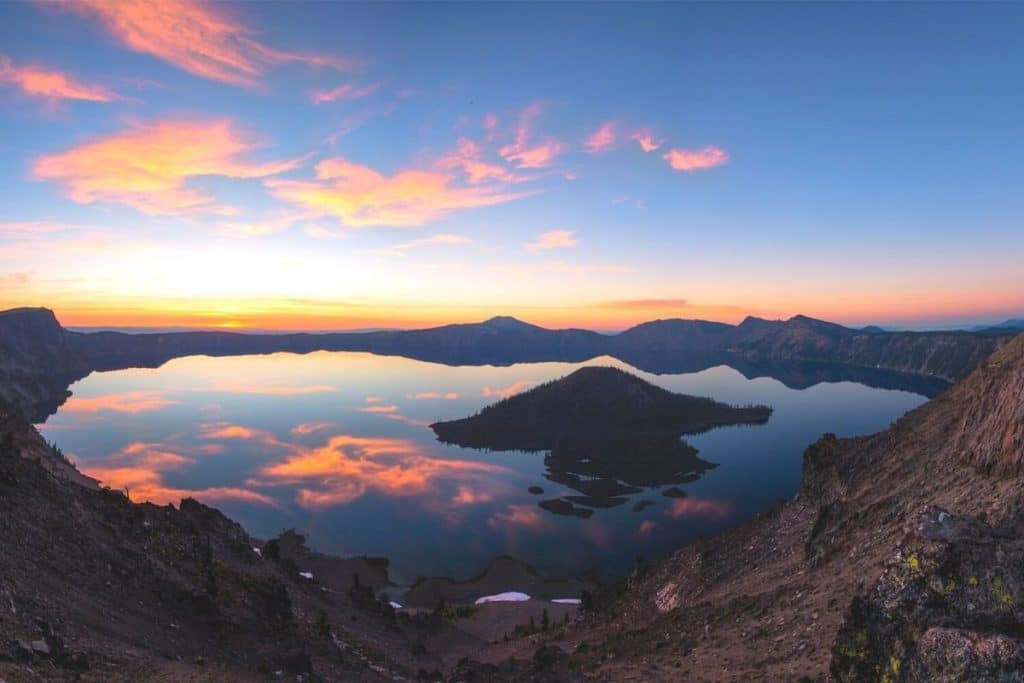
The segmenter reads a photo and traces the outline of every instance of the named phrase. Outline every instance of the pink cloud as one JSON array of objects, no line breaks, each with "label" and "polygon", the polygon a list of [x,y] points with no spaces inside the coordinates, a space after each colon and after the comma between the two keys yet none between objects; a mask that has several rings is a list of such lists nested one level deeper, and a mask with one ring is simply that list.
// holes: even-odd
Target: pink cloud
[{"label": "pink cloud", "polygon": [[299,63],[318,68],[329,68],[339,71],[351,71],[356,67],[353,60],[322,54],[294,52],[276,49],[256,39],[254,30],[231,17],[228,6],[191,0],[122,0],[115,2],[104,0],[58,0],[59,4],[77,13],[97,18],[114,37],[131,50],[152,55],[197,76],[234,85],[257,86],[267,67],[288,63]]},{"label": "pink cloud", "polygon": [[660,139],[656,140],[651,131],[647,129],[635,131],[629,138],[637,142],[643,151],[648,153],[656,150],[661,147],[664,141]]},{"label": "pink cloud", "polygon": [[314,93],[311,99],[314,104],[319,104],[336,101],[336,100],[351,101],[367,97],[377,91],[383,84],[378,82],[372,84],[364,85],[360,85],[353,83],[344,84],[333,89],[325,91],[318,91]]},{"label": "pink cloud", "polygon": [[584,149],[589,153],[594,154],[604,152],[614,146],[617,135],[615,122],[610,121],[603,124],[592,134],[584,141]]},{"label": "pink cloud", "polygon": [[514,143],[503,146],[499,151],[500,155],[508,161],[514,163],[520,168],[534,169],[547,167],[561,154],[568,148],[566,144],[554,138],[548,138],[538,143],[531,143],[531,139],[535,122],[543,110],[543,103],[533,103],[526,108],[520,116]]},{"label": "pink cloud", "polygon": [[66,99],[99,102],[107,102],[121,98],[117,94],[101,86],[84,84],[67,75],[54,70],[36,66],[15,66],[7,56],[0,54],[0,84],[9,84],[17,87],[30,96],[52,100]]},{"label": "pink cloud", "polygon": [[443,170],[460,170],[465,173],[470,184],[478,184],[493,180],[508,183],[520,182],[526,179],[498,164],[488,162],[483,158],[483,154],[478,144],[469,138],[460,138],[457,143],[456,149],[442,157],[435,162],[436,167]]},{"label": "pink cloud", "polygon": [[537,237],[535,241],[528,244],[527,248],[532,251],[545,250],[549,250],[559,248],[570,248],[578,245],[579,241],[575,236],[575,231],[563,230],[555,230],[543,233]]},{"label": "pink cloud", "polygon": [[669,150],[663,157],[674,170],[691,172],[697,170],[709,169],[726,164],[729,160],[729,156],[726,151],[714,146],[709,146],[696,150],[690,150],[677,148]]}]

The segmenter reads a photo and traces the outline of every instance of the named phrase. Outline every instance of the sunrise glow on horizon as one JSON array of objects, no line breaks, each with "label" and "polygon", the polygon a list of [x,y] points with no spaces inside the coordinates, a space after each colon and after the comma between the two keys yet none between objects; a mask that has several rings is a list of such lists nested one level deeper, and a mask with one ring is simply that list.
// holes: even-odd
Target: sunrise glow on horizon
[{"label": "sunrise glow on horizon", "polygon": [[851,325],[875,324],[921,328],[997,321],[1024,315],[1022,202],[1024,94],[1017,85],[1024,61],[1015,45],[1024,22],[1020,5],[929,5],[926,23],[915,5],[746,5],[741,13],[728,4],[533,4],[529,13],[512,4],[211,3],[188,0],[130,1],[6,2],[0,13],[0,309],[45,305],[67,326],[313,330],[423,327],[509,315],[544,326],[616,330],[657,318],[696,318],[735,323],[750,315],[778,319],[803,314]]}]

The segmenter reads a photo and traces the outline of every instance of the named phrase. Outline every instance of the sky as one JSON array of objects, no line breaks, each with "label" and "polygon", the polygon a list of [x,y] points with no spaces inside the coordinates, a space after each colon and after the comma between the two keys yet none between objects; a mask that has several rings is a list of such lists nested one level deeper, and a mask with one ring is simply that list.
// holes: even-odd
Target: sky
[{"label": "sky", "polygon": [[0,308],[46,305],[68,326],[184,326],[273,329],[350,329],[423,326],[511,315],[546,326],[621,329],[649,319],[679,317],[737,322],[747,315],[780,318],[803,314],[844,323],[928,328],[1024,316],[1024,46],[1024,5],[1014,3],[794,4],[211,3],[188,0],[50,0],[0,5]]}]

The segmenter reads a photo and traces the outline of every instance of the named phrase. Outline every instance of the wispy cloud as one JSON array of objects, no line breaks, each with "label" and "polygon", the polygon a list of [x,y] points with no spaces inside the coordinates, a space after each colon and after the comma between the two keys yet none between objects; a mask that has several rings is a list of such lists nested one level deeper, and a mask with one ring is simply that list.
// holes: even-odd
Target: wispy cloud
[{"label": "wispy cloud", "polygon": [[410,249],[427,246],[448,245],[460,245],[471,244],[472,240],[464,236],[451,233],[439,233],[426,238],[417,239],[402,243],[383,249],[375,250],[375,253],[390,256],[405,256]]},{"label": "wispy cloud", "polygon": [[103,395],[92,397],[73,396],[62,406],[61,410],[67,413],[80,414],[94,414],[106,411],[131,414],[139,414],[145,412],[158,411],[170,406],[177,405],[178,401],[170,399],[158,392],[147,392],[139,391]]},{"label": "wispy cloud", "polygon": [[648,129],[641,129],[631,134],[629,139],[636,141],[642,150],[647,153],[652,152],[660,148],[665,141],[662,139],[655,139],[653,133]]},{"label": "wispy cloud", "polygon": [[348,83],[329,90],[317,91],[313,94],[311,99],[314,104],[320,104],[327,103],[339,100],[344,101],[352,101],[364,98],[370,96],[381,88],[382,83],[380,82],[369,84],[361,85],[354,83]]},{"label": "wispy cloud", "polygon": [[80,14],[97,18],[114,37],[131,50],[152,55],[197,76],[238,86],[257,86],[268,67],[288,63],[297,63],[340,71],[352,71],[357,64],[351,59],[309,52],[293,52],[274,48],[256,38],[256,31],[231,16],[225,6],[193,0],[122,0],[115,2],[104,0],[58,0],[58,4]]},{"label": "wispy cloud", "polygon": [[80,203],[107,202],[128,205],[146,214],[176,214],[193,211],[220,213],[231,213],[216,205],[212,192],[185,186],[191,177],[215,175],[236,178],[262,178],[297,168],[305,159],[264,162],[247,161],[242,157],[262,146],[255,139],[236,128],[229,119],[169,121],[133,125],[127,130],[89,142],[63,152],[38,158],[33,167],[34,178],[62,183],[70,199]]},{"label": "wispy cloud", "polygon": [[16,66],[7,56],[0,54],[0,84],[8,84],[19,88],[29,96],[55,101],[64,99],[97,102],[108,102],[121,98],[118,94],[102,86],[85,84],[78,81],[71,76],[48,68],[28,65]]},{"label": "wispy cloud", "polygon": [[508,183],[517,183],[528,179],[498,164],[485,161],[483,153],[478,144],[473,140],[466,138],[460,138],[457,143],[456,149],[441,157],[435,164],[437,168],[444,170],[460,170],[465,173],[470,184],[478,184],[493,180]]},{"label": "wispy cloud", "polygon": [[518,167],[526,169],[535,169],[549,167],[557,157],[569,148],[566,144],[554,138],[549,137],[537,143],[531,142],[533,135],[533,126],[543,110],[543,103],[533,103],[526,108],[520,116],[514,142],[504,146],[500,149],[501,156]]},{"label": "wispy cloud", "polygon": [[456,392],[445,392],[427,391],[409,395],[409,398],[417,400],[458,400],[462,396]]},{"label": "wispy cloud", "polygon": [[656,310],[672,308],[689,308],[690,304],[687,299],[679,298],[648,298],[646,299],[632,299],[612,300],[601,302],[597,306],[601,308],[625,310]]},{"label": "wispy cloud", "polygon": [[604,123],[584,141],[584,149],[589,153],[594,154],[603,152],[609,150],[615,145],[617,137],[617,124],[613,121],[609,121]]},{"label": "wispy cloud", "polygon": [[729,156],[726,151],[714,146],[708,146],[701,149],[693,150],[677,148],[669,150],[663,157],[674,170],[683,171],[691,171],[708,169],[726,164],[729,160]]},{"label": "wispy cloud", "polygon": [[579,241],[575,236],[575,231],[563,230],[553,230],[541,234],[532,242],[526,246],[530,251],[549,250],[559,248],[570,248],[578,245]]},{"label": "wispy cloud", "polygon": [[533,386],[536,382],[529,380],[519,380],[507,386],[494,388],[487,386],[483,387],[482,392],[482,396],[490,398],[492,397],[507,398],[513,395],[520,393]]},{"label": "wispy cloud", "polygon": [[509,192],[504,185],[493,184],[468,186],[459,185],[450,174],[431,170],[402,169],[389,177],[371,168],[339,157],[317,163],[315,181],[268,179],[265,184],[274,196],[318,215],[334,216],[348,227],[385,226],[420,226],[434,221],[456,211],[508,202],[528,194]]}]

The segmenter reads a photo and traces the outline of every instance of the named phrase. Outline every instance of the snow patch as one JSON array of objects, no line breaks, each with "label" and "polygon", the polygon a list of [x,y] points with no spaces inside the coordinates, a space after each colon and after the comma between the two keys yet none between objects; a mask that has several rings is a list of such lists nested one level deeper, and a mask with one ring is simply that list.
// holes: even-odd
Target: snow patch
[{"label": "snow patch", "polygon": [[506,592],[497,594],[485,596],[478,598],[475,602],[476,605],[499,602],[521,602],[530,600],[530,596],[521,592]]},{"label": "snow patch", "polygon": [[253,547],[252,549],[255,554],[259,556],[262,556],[262,552],[260,548],[258,547]]},{"label": "snow patch", "polygon": [[313,580],[314,576],[311,572],[299,572],[299,576],[308,580]]},{"label": "snow patch", "polygon": [[392,608],[395,609],[403,609],[402,605],[396,602],[392,601],[388,602]]},{"label": "snow patch", "polygon": [[581,605],[581,599],[573,598],[563,598],[559,599],[555,599],[551,600],[552,603],[574,605]]}]

